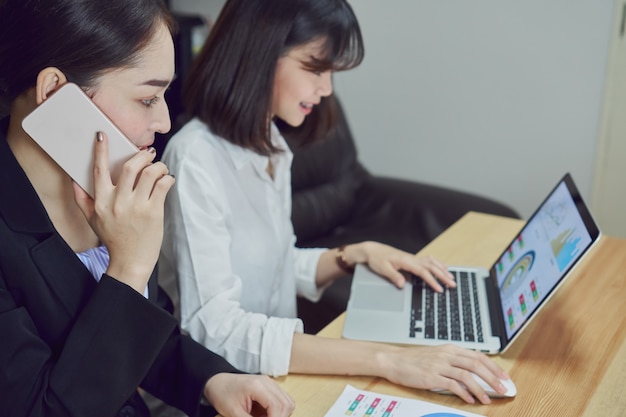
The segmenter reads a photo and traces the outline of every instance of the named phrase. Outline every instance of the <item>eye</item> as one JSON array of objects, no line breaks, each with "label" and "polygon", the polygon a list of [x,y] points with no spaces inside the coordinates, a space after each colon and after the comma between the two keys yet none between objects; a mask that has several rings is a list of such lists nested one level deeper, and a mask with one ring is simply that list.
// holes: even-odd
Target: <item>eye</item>
[{"label": "eye", "polygon": [[321,76],[323,73],[323,71],[316,69],[311,68],[303,67],[304,70],[312,74],[317,76]]},{"label": "eye", "polygon": [[301,61],[300,63],[301,65],[301,69],[317,76],[321,76],[325,71],[321,70],[318,66],[315,65],[315,63]]},{"label": "eye", "polygon": [[159,102],[160,98],[161,97],[156,96],[150,99],[145,99],[141,100],[142,104],[147,107],[150,108],[154,106],[155,104]]}]

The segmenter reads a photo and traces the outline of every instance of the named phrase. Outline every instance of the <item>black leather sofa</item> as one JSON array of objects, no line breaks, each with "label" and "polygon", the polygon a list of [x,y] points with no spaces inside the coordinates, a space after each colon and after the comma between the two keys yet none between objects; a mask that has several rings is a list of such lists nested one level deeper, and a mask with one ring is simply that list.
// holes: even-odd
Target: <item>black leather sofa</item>
[{"label": "black leather sofa", "polygon": [[[335,247],[346,244],[368,240],[383,242],[413,253],[418,251],[468,211],[476,211],[518,218],[518,213],[510,207],[491,199],[468,193],[411,181],[382,177],[370,174],[358,160],[356,147],[345,116],[335,96],[340,113],[339,124],[333,132],[307,146],[300,146],[295,138],[294,130],[284,125],[278,125],[294,153],[292,172],[292,185],[293,205],[292,218],[298,247]],[[339,280],[328,288],[320,301],[316,304],[304,299],[298,299],[298,314],[304,320],[306,333],[316,333],[346,309],[352,277]]]}]

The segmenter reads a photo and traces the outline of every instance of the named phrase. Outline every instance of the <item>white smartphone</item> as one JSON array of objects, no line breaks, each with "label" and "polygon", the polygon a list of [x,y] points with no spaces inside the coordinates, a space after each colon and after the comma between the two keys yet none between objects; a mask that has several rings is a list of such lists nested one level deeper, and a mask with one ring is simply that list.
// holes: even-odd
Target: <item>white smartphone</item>
[{"label": "white smartphone", "polygon": [[95,137],[98,131],[104,132],[108,136],[110,172],[113,183],[117,182],[123,164],[139,150],[110,120],[93,102],[80,87],[72,83],[66,83],[55,92],[33,111],[23,119],[22,126],[26,133],[80,186],[91,196],[94,197],[93,170]]}]

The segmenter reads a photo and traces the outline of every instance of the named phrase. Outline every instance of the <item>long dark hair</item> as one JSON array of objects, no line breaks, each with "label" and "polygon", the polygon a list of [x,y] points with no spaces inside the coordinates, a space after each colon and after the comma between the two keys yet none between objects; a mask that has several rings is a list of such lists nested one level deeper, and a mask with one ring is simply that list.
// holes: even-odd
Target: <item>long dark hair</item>
[{"label": "long dark hair", "polygon": [[149,41],[158,28],[160,23],[164,23],[173,34],[176,29],[174,21],[164,3],[157,0],[0,0],[0,117],[8,114],[12,102],[22,93],[36,83],[37,74],[43,69],[50,66],[59,68],[69,80],[85,88],[92,87],[99,76],[114,69],[133,66],[138,58],[138,54]]},{"label": "long dark hair", "polygon": [[[198,117],[217,135],[233,143],[261,154],[266,155],[279,151],[271,143],[269,119],[271,112],[273,86],[278,59],[293,48],[317,40],[325,40],[323,58],[304,63],[308,69],[323,71],[342,71],[359,65],[365,53],[359,25],[351,7],[345,0],[227,0],[202,50],[196,59],[183,87],[183,99],[189,117]],[[334,126],[334,110],[323,101],[307,119],[311,128],[307,136],[314,137]]]}]

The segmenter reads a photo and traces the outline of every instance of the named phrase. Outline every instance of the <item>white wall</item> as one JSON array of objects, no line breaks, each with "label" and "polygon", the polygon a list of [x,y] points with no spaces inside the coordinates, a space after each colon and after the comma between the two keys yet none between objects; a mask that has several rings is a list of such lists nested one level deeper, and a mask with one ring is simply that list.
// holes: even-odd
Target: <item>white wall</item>
[{"label": "white wall", "polygon": [[[356,140],[362,162],[373,173],[431,183],[477,193],[506,202],[527,218],[565,171],[571,171],[586,200],[590,200],[594,160],[602,106],[614,0],[528,0],[521,2],[493,0],[351,0],[352,5],[360,21],[366,46],[366,59],[358,69],[335,75],[335,89],[343,103]],[[223,1],[188,2],[199,11],[209,6],[218,11]]]}]

